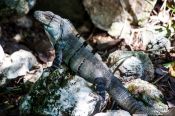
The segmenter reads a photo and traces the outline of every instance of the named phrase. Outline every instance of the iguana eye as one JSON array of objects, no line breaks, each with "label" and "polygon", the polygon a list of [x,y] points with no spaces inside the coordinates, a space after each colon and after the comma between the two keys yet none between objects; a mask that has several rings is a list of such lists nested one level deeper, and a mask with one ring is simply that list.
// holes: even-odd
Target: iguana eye
[{"label": "iguana eye", "polygon": [[54,15],[45,15],[45,18],[48,20],[52,20],[54,17]]}]

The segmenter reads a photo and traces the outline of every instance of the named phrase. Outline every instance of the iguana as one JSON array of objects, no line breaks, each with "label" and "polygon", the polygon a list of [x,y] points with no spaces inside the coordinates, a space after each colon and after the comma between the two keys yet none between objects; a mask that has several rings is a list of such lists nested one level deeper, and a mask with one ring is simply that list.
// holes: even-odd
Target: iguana
[{"label": "iguana", "polygon": [[92,84],[96,85],[96,89],[97,93],[101,96],[102,100],[102,102],[105,98],[105,91],[107,91],[118,104],[119,105],[126,110],[127,110],[131,113],[141,112],[145,112],[145,108],[143,104],[141,104],[134,99],[131,95],[124,87],[120,81],[116,78],[110,70],[105,63],[104,64],[97,53],[93,53],[92,47],[89,45],[87,43],[78,33],[75,29],[74,27],[69,20],[62,18],[59,16],[49,11],[35,11],[34,16],[36,19],[44,25],[44,29],[48,36],[51,43],[54,47],[56,53],[55,54],[56,56],[53,62],[52,68],[59,68],[59,67],[62,62],[63,61],[66,65],[70,67],[71,70],[89,82],[94,83]]}]

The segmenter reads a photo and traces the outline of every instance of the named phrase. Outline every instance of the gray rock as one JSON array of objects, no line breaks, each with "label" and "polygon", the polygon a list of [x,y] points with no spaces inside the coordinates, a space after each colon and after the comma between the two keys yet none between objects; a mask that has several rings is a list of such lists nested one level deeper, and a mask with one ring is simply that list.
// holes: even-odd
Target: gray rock
[{"label": "gray rock", "polygon": [[127,45],[129,45],[132,50],[136,50],[149,51],[149,53],[161,55],[160,54],[161,51],[169,50],[173,47],[171,47],[171,43],[169,39],[170,38],[172,37],[168,34],[170,34],[165,27],[156,25],[154,25],[149,22],[148,23],[143,26],[145,27],[139,28],[134,28],[127,22],[114,22],[108,31],[108,32],[112,37],[113,35],[116,39],[119,37],[124,39]]},{"label": "gray rock", "polygon": [[137,78],[141,78],[141,79],[149,81],[153,79],[154,77],[154,70],[153,65],[151,61],[147,55],[146,54],[142,52],[128,51],[119,51],[117,50],[109,55],[108,59],[107,63],[108,62],[110,69],[114,72],[115,76],[119,78],[120,80],[124,82],[128,82],[129,81]]},{"label": "gray rock", "polygon": [[35,5],[36,0],[1,0],[0,3],[0,17],[10,16],[16,14],[20,16],[27,14],[31,8]]},{"label": "gray rock", "polygon": [[[87,11],[91,18],[93,23],[99,28],[104,30],[108,30],[112,24],[112,23],[117,22],[123,22],[127,21],[132,24],[137,25],[142,25],[148,20],[150,13],[154,7],[155,4],[157,0],[133,0],[135,1],[131,0],[84,0],[83,3]],[[120,26],[119,28],[121,28]]]},{"label": "gray rock", "polygon": [[69,75],[66,71],[66,67],[63,66],[62,69],[55,70],[55,71],[50,74],[49,72],[45,71],[43,74],[35,84],[30,93],[25,97],[22,99],[20,107],[20,111],[22,115],[31,114],[45,115],[60,116],[69,115],[74,116],[78,116],[82,115],[84,116],[88,116],[92,114],[99,99],[99,96],[92,91],[91,89],[91,85],[82,78],[77,76],[73,76]]},{"label": "gray rock", "polygon": [[[37,64],[37,61],[34,55],[30,52],[24,50],[20,50],[15,52],[10,56],[5,58],[2,65],[0,67],[0,74],[3,75],[0,80],[9,79],[13,79],[19,76],[23,76],[26,75],[27,71],[28,73],[29,71],[33,66]],[[5,79],[2,79],[3,78]]]},{"label": "gray rock", "polygon": [[118,38],[118,37],[126,39],[131,38],[132,29],[131,25],[127,22],[114,22],[113,24],[112,22],[110,29],[108,29],[108,34],[114,37]]},{"label": "gray rock", "polygon": [[122,110],[111,110],[113,111],[109,111],[102,113],[98,113],[93,116],[131,116],[129,112]]},{"label": "gray rock", "polygon": [[1,45],[0,46],[0,67],[2,65],[5,55],[5,54]]},{"label": "gray rock", "polygon": [[159,56],[161,51],[165,51],[168,50],[168,52],[171,48],[171,44],[170,40],[166,37],[167,32],[166,32],[165,28],[158,26],[153,26],[149,25],[147,26],[143,27],[145,28],[137,29],[133,30],[133,35],[135,35],[131,37],[133,37],[131,41],[126,40],[124,41],[128,42],[128,45],[132,46],[132,49],[136,49],[143,48],[139,50],[145,50],[150,52],[148,53],[154,54],[158,54]]},{"label": "gray rock", "polygon": [[159,112],[161,113],[165,113],[168,112],[168,105],[165,104],[163,99],[163,95],[161,91],[157,89],[157,87],[150,83],[146,81],[139,79],[135,79],[137,80],[132,80],[131,82],[125,83],[125,86],[134,96],[136,98],[139,100],[140,100],[144,101],[145,105],[146,106],[152,108],[153,108]]}]

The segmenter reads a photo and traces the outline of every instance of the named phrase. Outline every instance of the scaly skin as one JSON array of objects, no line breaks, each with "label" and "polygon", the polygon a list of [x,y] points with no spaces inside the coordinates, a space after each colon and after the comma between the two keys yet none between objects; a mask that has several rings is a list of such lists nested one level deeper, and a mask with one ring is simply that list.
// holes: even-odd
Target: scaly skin
[{"label": "scaly skin", "polygon": [[141,112],[143,113],[145,109],[145,108],[142,104],[138,103],[124,87],[120,81],[115,77],[114,76],[107,66],[99,59],[99,55],[97,54],[92,53],[92,48],[86,43],[84,39],[80,37],[74,27],[68,20],[63,18],[48,11],[35,11],[34,15],[37,20],[43,24],[46,32],[52,45],[54,46],[56,53],[56,57],[53,63],[53,67],[59,67],[60,63],[61,63],[62,59],[65,64],[71,68],[71,70],[75,72],[75,73],[83,78],[88,81],[95,84],[96,86],[97,93],[104,99],[105,95],[105,90],[108,90],[107,91],[118,104],[126,110],[127,110],[131,113]]}]

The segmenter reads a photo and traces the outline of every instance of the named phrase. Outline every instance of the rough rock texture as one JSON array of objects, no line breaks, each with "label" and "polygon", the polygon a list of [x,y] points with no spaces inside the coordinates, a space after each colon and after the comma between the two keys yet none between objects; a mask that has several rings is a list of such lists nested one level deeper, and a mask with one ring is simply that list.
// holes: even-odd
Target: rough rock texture
[{"label": "rough rock texture", "polygon": [[[166,29],[167,28],[161,27],[163,26],[158,26],[152,25],[148,23],[145,27],[141,28],[133,29],[130,25],[126,23],[122,25],[122,23],[113,23],[111,27],[108,32],[111,36],[113,36],[117,38],[119,36],[125,40],[126,44],[130,46],[132,50],[139,50],[148,51],[149,53],[156,54],[160,54],[161,51],[169,50],[171,49],[171,45],[170,41],[167,37],[168,33]],[[118,27],[122,27],[123,28],[118,28]]]},{"label": "rough rock texture", "polygon": [[108,29],[108,34],[112,36],[117,38],[118,37],[123,38],[127,38],[127,39],[131,37],[132,29],[131,25],[127,22],[114,22],[113,24],[112,22],[110,29]]},{"label": "rough rock texture", "polygon": [[37,64],[37,61],[34,55],[30,52],[24,50],[20,50],[15,52],[10,56],[6,57],[3,61],[2,65],[0,66],[0,70],[1,76],[0,81],[1,85],[5,84],[5,82],[3,82],[7,79],[13,79],[19,76],[21,76],[26,75],[26,74],[33,66]]},{"label": "rough rock texture", "polygon": [[29,94],[25,97],[22,99],[20,107],[20,111],[22,115],[31,114],[45,115],[60,116],[65,115],[78,116],[82,115],[84,116],[88,116],[92,114],[99,99],[98,95],[93,92],[90,87],[92,85],[90,84],[80,77],[76,76],[70,76],[68,72],[65,71],[67,70],[63,65],[62,69],[55,70],[55,71],[50,74],[48,73],[50,72],[45,71],[38,81],[34,84],[34,86]]},{"label": "rough rock texture", "polygon": [[31,8],[35,5],[36,0],[0,0],[0,17],[10,16],[16,14],[22,16],[20,15],[24,15],[28,13]]},{"label": "rough rock texture", "polygon": [[98,113],[93,116],[131,116],[129,112],[122,110],[111,110],[113,111],[108,111],[104,113]]},{"label": "rough rock texture", "polygon": [[134,96],[136,98],[139,100],[145,101],[144,102],[144,103],[147,107],[151,107],[162,113],[164,113],[168,112],[168,106],[164,103],[162,102],[164,101],[162,92],[161,91],[157,89],[157,87],[150,83],[146,81],[139,79],[137,79],[130,82],[126,83],[125,82],[125,86]]},{"label": "rough rock texture", "polygon": [[2,65],[4,57],[5,57],[5,54],[1,45],[0,46],[0,67]]},{"label": "rough rock texture", "polygon": [[108,63],[110,68],[116,76],[116,77],[120,77],[119,79],[124,82],[126,82],[137,78],[141,78],[141,79],[149,81],[153,79],[154,75],[154,70],[153,65],[151,61],[148,56],[148,55],[142,52],[128,51],[119,51],[117,50],[109,55],[108,59]]},{"label": "rough rock texture", "polygon": [[134,48],[132,49],[146,50],[150,52],[156,54],[154,53],[160,54],[160,51],[165,50],[170,50],[171,46],[170,40],[166,37],[167,32],[165,30],[163,27],[155,26],[154,26],[148,25],[150,26],[145,26],[144,28],[133,30],[133,36],[132,40],[128,41],[127,41],[129,45],[130,45]]},{"label": "rough rock texture", "polygon": [[84,0],[83,3],[92,20],[93,23],[98,27],[104,30],[108,30],[113,22],[123,22],[128,21],[133,24],[135,25],[142,24],[147,20],[157,0]]}]

